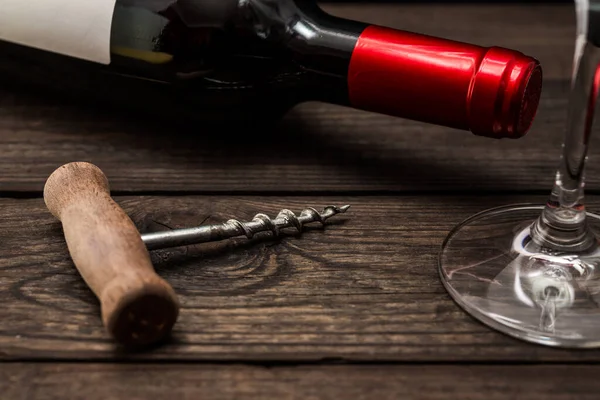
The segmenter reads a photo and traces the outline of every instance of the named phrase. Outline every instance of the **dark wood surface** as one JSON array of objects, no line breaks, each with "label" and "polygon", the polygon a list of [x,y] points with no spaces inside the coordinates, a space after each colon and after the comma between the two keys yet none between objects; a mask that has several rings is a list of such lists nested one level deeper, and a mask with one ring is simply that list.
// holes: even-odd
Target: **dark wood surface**
[{"label": "dark wood surface", "polygon": [[[177,399],[300,398],[364,399],[397,398],[502,399],[508,398],[595,399],[600,389],[597,379],[600,350],[575,351],[531,345],[493,331],[465,314],[449,297],[438,278],[437,257],[443,239],[454,225],[477,211],[510,203],[543,202],[550,188],[562,141],[574,35],[574,14],[571,5],[433,5],[327,5],[332,13],[423,33],[485,45],[503,45],[540,58],[546,75],[542,104],[532,132],[524,139],[495,141],[464,132],[323,104],[304,104],[289,112],[274,133],[259,135],[251,128],[238,143],[218,132],[199,132],[192,138],[151,125],[8,86],[0,89],[0,304],[0,399],[122,399],[169,398]],[[102,328],[98,303],[73,266],[59,224],[45,207],[40,193],[49,174],[61,164],[78,160],[92,161],[107,173],[116,199],[143,232],[220,222],[230,218],[249,219],[259,211],[275,216],[282,207],[298,212],[307,206],[353,205],[347,214],[333,218],[324,228],[316,224],[299,235],[291,231],[278,240],[266,236],[152,252],[157,272],[171,283],[182,301],[182,314],[170,341],[144,352],[126,352],[114,345]],[[588,202],[591,211],[600,210],[600,164],[592,151],[589,163]]]},{"label": "dark wood surface", "polygon": [[[317,224],[298,236],[293,230],[277,241],[268,238],[241,239],[152,252],[154,266],[179,294],[183,309],[171,341],[144,353],[117,352],[122,359],[285,362],[289,361],[318,362],[322,360],[356,361],[437,362],[600,361],[600,351],[567,351],[527,345],[497,333],[471,319],[454,304],[439,281],[436,258],[443,239],[454,224],[486,207],[528,201],[543,202],[544,196],[354,196],[332,195],[323,197],[198,196],[172,197],[137,196],[115,198],[143,232],[222,222],[230,218],[250,219],[259,210],[273,216],[284,206],[299,212],[305,206],[321,207],[330,203],[353,205],[347,214],[331,219],[324,229]],[[114,360],[116,349],[101,325],[97,301],[81,280],[68,255],[59,223],[51,216],[40,199],[2,199],[0,217],[6,229],[0,238],[5,250],[0,271],[0,302],[11,306],[0,308],[0,319],[7,322],[0,328],[0,357],[8,361],[67,359]],[[590,208],[600,207],[600,199],[590,198]]]},{"label": "dark wood surface", "polygon": [[[336,400],[348,398],[364,400],[377,399],[426,399],[437,400],[458,398],[468,400],[542,399],[555,400],[594,400],[598,398],[596,380],[600,367],[556,365],[532,366],[432,366],[428,365],[348,366],[282,366],[275,368],[257,366],[172,364],[167,366],[152,364],[34,364],[26,363],[0,369],[0,388],[5,398],[101,400],[119,398],[134,400],[154,399],[159,394],[169,392],[169,398],[192,400],[258,399],[273,398],[284,399],[327,399]],[[20,385],[29,387],[26,397],[23,392],[14,389]],[[111,385],[98,384],[111,381]]]}]

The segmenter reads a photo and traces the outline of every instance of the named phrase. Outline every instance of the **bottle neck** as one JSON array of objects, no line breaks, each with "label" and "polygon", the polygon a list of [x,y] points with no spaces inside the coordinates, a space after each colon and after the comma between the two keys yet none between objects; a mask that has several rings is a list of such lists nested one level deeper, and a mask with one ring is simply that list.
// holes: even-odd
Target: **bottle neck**
[{"label": "bottle neck", "polygon": [[236,23],[249,28],[261,39],[282,46],[291,52],[292,59],[303,69],[324,75],[346,79],[352,55],[361,34],[368,25],[364,23],[336,17],[326,13],[320,9],[314,0],[241,0],[239,4],[239,12]]}]

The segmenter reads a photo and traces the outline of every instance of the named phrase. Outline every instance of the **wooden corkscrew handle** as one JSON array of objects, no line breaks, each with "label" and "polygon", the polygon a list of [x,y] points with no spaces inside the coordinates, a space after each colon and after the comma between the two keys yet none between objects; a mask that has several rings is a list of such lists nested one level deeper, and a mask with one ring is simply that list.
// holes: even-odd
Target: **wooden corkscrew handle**
[{"label": "wooden corkscrew handle", "polygon": [[159,341],[169,334],[178,317],[179,305],[175,292],[167,282],[157,275],[152,265],[148,251],[134,223],[111,197],[108,180],[102,171],[94,165],[86,162],[73,162],[60,167],[51,174],[44,187],[44,200],[51,213],[61,221],[69,252],[81,276],[100,301],[103,323],[110,334],[121,344],[130,346],[148,345]]}]

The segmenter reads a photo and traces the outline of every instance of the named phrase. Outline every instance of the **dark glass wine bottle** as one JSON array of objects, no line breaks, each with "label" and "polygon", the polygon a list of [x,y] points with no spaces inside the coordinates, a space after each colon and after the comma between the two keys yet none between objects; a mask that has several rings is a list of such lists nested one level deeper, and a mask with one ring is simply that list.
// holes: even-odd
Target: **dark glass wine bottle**
[{"label": "dark glass wine bottle", "polygon": [[[324,12],[314,0],[116,0],[98,0],[94,9],[81,4],[79,12],[51,8],[55,0],[32,0],[26,9],[19,0],[7,0],[9,6],[0,12],[0,69],[3,77],[18,77],[28,82],[50,85],[67,93],[85,94],[91,98],[107,99],[121,106],[190,117],[226,119],[225,115],[263,117],[272,112],[284,111],[302,101],[321,101],[469,131],[479,135],[496,138],[519,138],[528,131],[536,114],[542,86],[542,70],[538,61],[517,51],[496,47],[487,48],[340,18]],[[50,12],[65,16],[53,30],[43,30]]]}]

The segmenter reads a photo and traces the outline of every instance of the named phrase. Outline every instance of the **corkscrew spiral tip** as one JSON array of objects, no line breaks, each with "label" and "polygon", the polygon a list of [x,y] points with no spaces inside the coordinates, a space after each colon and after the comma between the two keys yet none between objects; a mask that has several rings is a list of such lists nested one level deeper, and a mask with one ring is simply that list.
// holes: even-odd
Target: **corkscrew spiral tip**
[{"label": "corkscrew spiral tip", "polygon": [[322,212],[318,212],[315,208],[309,207],[303,210],[299,216],[289,209],[282,209],[274,219],[263,213],[256,214],[252,220],[252,223],[244,222],[234,219],[227,220],[226,224],[232,227],[236,230],[250,239],[257,233],[266,231],[270,231],[275,236],[279,236],[281,229],[292,227],[301,232],[305,224],[313,222],[319,222],[323,225],[327,219],[337,214],[344,213],[350,208],[350,204],[339,207],[330,205],[325,207]]},{"label": "corkscrew spiral tip", "polygon": [[344,205],[344,206],[337,208],[337,211],[340,213],[344,213],[352,206],[348,205]]}]

